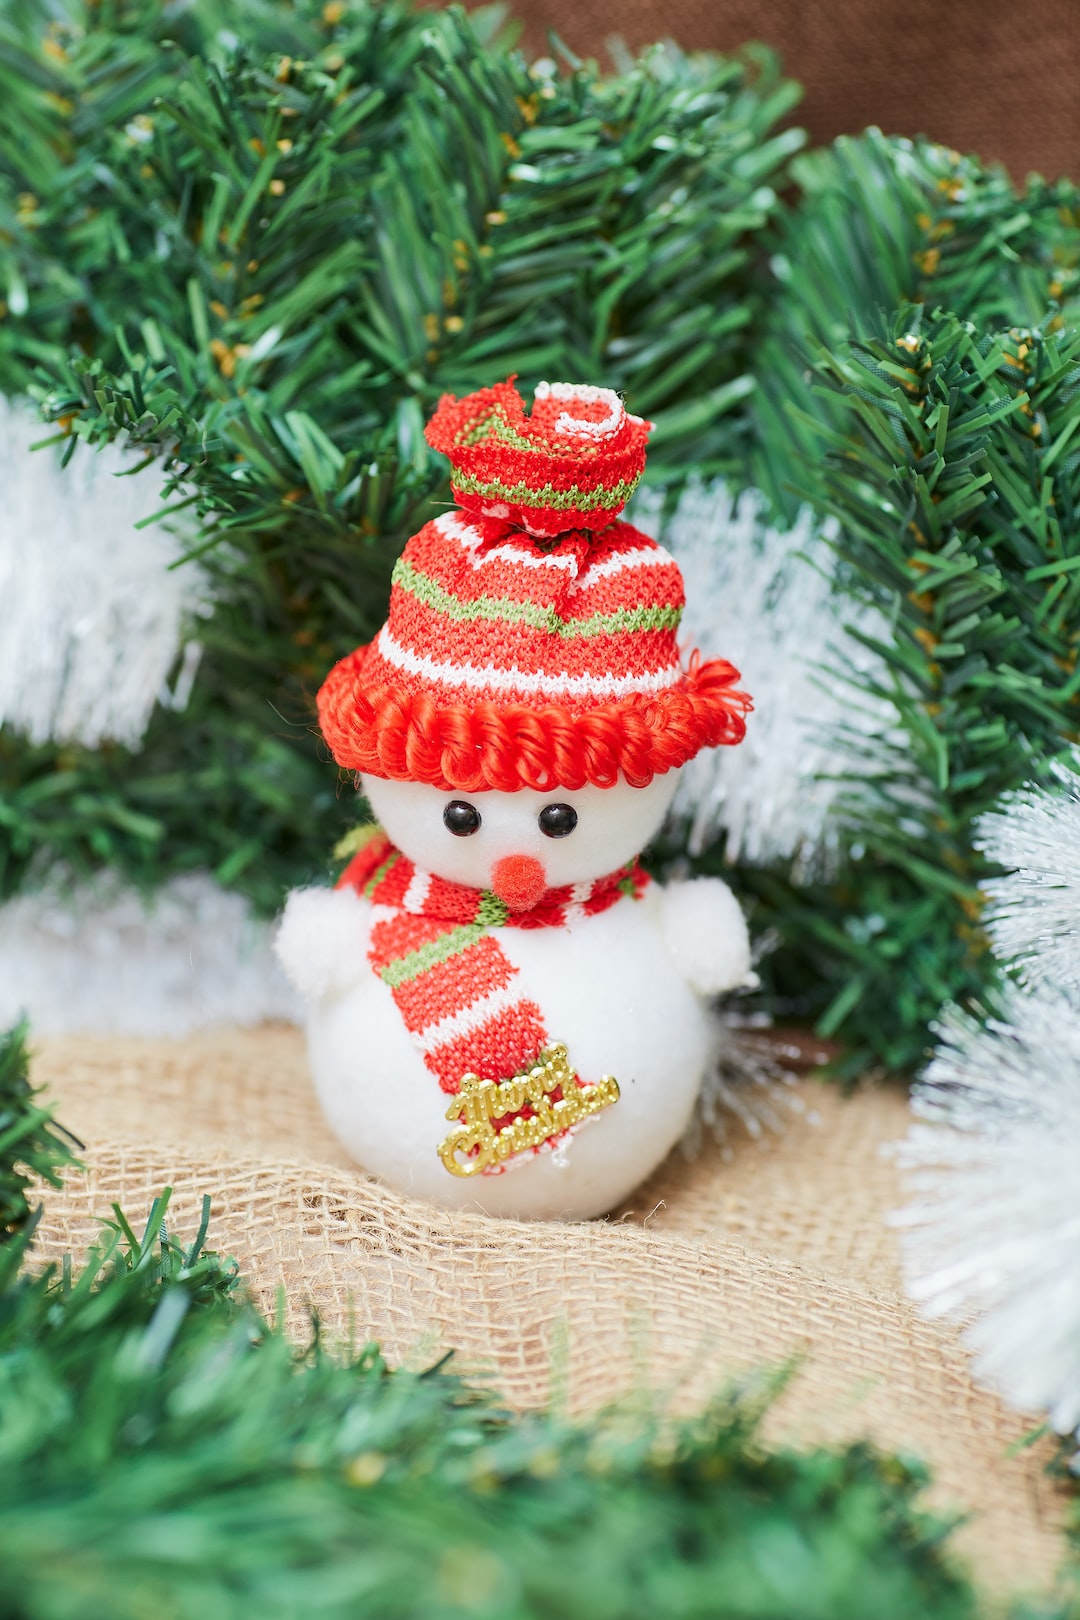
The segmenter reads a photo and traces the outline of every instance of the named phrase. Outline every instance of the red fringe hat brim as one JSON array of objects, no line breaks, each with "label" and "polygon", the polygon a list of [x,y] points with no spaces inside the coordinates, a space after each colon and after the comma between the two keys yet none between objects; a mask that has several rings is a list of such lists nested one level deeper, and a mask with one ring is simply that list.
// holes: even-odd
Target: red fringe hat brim
[{"label": "red fringe hat brim", "polygon": [[368,689],[363,680],[366,645],[337,663],[318,693],[318,714],[323,735],[341,767],[389,779],[417,781],[452,792],[579,790],[587,784],[608,788],[622,778],[635,787],[646,787],[653,777],[684,764],[703,748],[741,742],[751,702],[738,687],[739,673],[726,660],[692,661],[680,684],[655,695],[635,696],[580,711],[558,703],[540,707],[504,706],[488,701],[440,704],[428,694],[389,685]]}]

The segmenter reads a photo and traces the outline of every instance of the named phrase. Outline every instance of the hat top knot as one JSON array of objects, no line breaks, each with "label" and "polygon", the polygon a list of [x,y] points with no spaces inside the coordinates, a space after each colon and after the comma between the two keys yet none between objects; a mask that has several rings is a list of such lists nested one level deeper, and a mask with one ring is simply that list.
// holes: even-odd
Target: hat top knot
[{"label": "hat top knot", "polygon": [[462,508],[477,515],[509,521],[531,535],[548,538],[574,529],[603,529],[621,512],[644,472],[646,444],[652,424],[627,413],[620,397],[613,389],[568,383],[540,383],[535,391],[531,416],[512,378],[459,399],[444,395],[425,432],[429,444],[450,458],[452,491]]}]

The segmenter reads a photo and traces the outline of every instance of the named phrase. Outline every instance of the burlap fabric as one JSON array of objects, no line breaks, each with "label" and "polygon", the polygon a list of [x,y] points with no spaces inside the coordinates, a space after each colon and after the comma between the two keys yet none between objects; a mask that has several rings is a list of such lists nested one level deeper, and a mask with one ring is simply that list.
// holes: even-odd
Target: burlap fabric
[{"label": "burlap fabric", "polygon": [[524,1407],[556,1397],[580,1413],[644,1385],[659,1389],[680,1412],[696,1408],[736,1373],[802,1356],[801,1367],[769,1420],[769,1437],[805,1443],[869,1436],[885,1447],[922,1455],[935,1471],[934,1503],[971,1515],[956,1542],[987,1591],[1045,1586],[1062,1557],[1062,1498],[1044,1473],[1046,1444],[1009,1453],[1033,1425],[972,1384],[955,1330],[922,1322],[902,1295],[894,1234],[883,1218],[901,1200],[897,1174],[879,1148],[906,1130],[907,1105],[897,1090],[865,1089],[849,1101],[812,1077],[799,1082],[784,1131],[758,1143],[740,1130],[690,1163],[675,1157],[614,1217],[586,1225],[528,1225],[435,1211],[375,1185],[350,1165],[323,1125],[310,1095],[301,1035],[288,1027],[173,1041],[68,1038],[39,1042],[34,1076],[50,1088],[61,1118],[85,1141],[88,1170],[48,1197],[38,1252],[49,1258],[88,1245],[115,1200],[136,1221],[164,1185],[176,1187],[170,1220],[178,1232],[195,1230],[202,1194],[213,1197],[212,1245],[236,1256],[265,1310],[285,1288],[289,1329],[303,1333],[314,1305],[331,1335],[380,1341],[393,1362],[420,1363],[453,1346],[464,1369],[487,1374],[510,1401]]}]

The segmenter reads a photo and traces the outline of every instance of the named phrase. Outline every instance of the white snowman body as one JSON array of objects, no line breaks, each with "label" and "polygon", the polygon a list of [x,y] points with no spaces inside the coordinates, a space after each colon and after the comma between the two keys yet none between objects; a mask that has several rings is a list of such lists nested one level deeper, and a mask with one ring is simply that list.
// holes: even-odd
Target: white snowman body
[{"label": "white snowman body", "polygon": [[[507,926],[491,930],[519,978],[521,991],[540,1006],[550,1039],[566,1045],[572,1066],[586,1083],[614,1074],[620,1098],[549,1147],[514,1156],[500,1173],[460,1177],[448,1173],[436,1150],[452,1127],[446,1115],[450,1102],[366,953],[377,910],[354,890],[298,890],[290,897],[278,936],[278,952],[292,980],[309,998],[308,1045],[314,1085],[331,1128],[360,1165],[406,1194],[449,1207],[470,1208],[505,1217],[583,1219],[609,1211],[634,1189],[676,1144],[689,1123],[717,1038],[706,997],[752,980],[746,925],[731,892],[715,878],[668,886],[650,885],[640,900],[626,896],[595,916],[570,910],[564,924],[531,929]],[[628,862],[658,829],[674,793],[676,771],[637,789],[623,782],[607,789],[455,795],[421,784],[364,777],[364,789],[387,836],[420,869],[469,887],[491,889],[518,907],[530,902],[514,885],[587,886]],[[466,803],[479,823],[470,834],[449,831],[446,806]],[[556,805],[576,818],[572,831],[544,834],[541,814]]]}]

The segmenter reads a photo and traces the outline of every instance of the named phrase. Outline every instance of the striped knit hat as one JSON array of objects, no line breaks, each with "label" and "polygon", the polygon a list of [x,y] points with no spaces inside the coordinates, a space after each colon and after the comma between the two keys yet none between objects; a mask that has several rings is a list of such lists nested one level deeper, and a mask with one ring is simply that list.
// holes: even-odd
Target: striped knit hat
[{"label": "striped knit hat", "polygon": [[409,541],[393,572],[388,620],[374,640],[339,662],[318,693],[321,729],[340,765],[385,778],[422,781],[446,791],[581,789],[587,782],[606,788],[622,777],[637,787],[686,762],[703,747],[740,742],[750,704],[730,663],[692,658],[681,668],[676,637],[685,598],[680,570],[667,551],[618,516],[643,472],[648,423],[627,415],[618,396],[609,389],[541,383],[529,418],[512,380],[461,399],[443,398],[426,432],[430,443],[450,456],[457,509],[436,517]]}]

